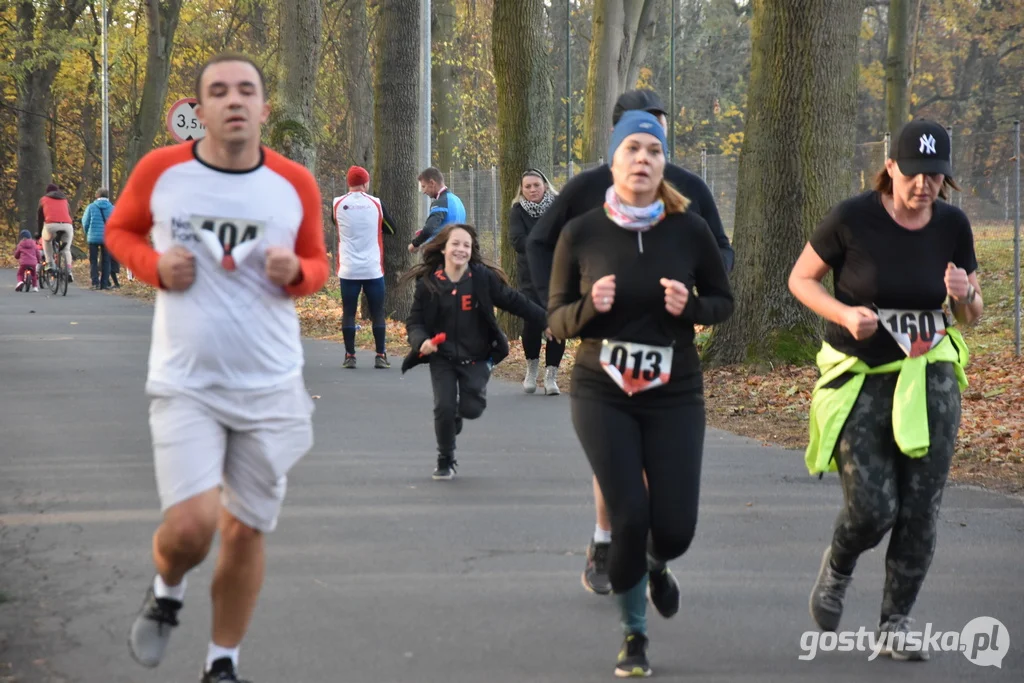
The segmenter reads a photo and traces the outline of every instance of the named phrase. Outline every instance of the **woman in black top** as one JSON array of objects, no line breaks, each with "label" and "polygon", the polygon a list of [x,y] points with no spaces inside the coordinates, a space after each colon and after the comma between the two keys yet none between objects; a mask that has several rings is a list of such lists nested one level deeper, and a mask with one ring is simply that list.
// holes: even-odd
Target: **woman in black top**
[{"label": "woman in black top", "polygon": [[[904,125],[874,189],[838,204],[816,228],[790,275],[790,289],[802,303],[828,321],[820,362],[824,374],[847,358],[858,363],[816,389],[812,402],[812,448],[807,449],[809,469],[815,473],[838,468],[845,499],[810,597],[810,614],[821,630],[836,631],[842,614],[844,599],[858,556],[877,545],[892,530],[886,554],[886,576],[878,633],[884,639],[881,652],[897,659],[928,659],[928,650],[905,641],[912,621],[908,616],[923,583],[934,552],[938,512],[960,422],[960,390],[966,383],[962,368],[967,356],[958,332],[946,329],[951,323],[942,309],[947,296],[956,321],[971,324],[983,313],[972,231],[965,213],[944,201],[946,186],[958,189],[950,174],[950,141],[943,126],[921,119]],[[826,395],[850,385],[849,400],[825,403]],[[825,290],[821,281],[831,269],[835,275],[835,298]],[[918,425],[917,439],[908,439],[906,425]],[[916,412],[909,409],[919,392],[926,393]],[[833,420],[841,432],[819,428]],[[833,436],[815,440],[817,433]],[[911,382],[916,367],[918,384]]]},{"label": "woman in black top", "polygon": [[[538,219],[551,205],[557,195],[545,175],[538,169],[530,169],[522,174],[520,190],[512,204],[509,217],[509,235],[517,256],[518,283],[520,291],[532,301],[543,307],[546,303],[540,297],[532,282],[526,251],[527,240]],[[527,320],[522,333],[522,342],[527,365],[523,386],[526,393],[533,394],[537,388],[541,342],[542,336],[546,336],[544,391],[545,395],[558,395],[557,373],[565,348],[564,343],[546,334],[544,328],[533,325]]]},{"label": "woman in black top", "polygon": [[[508,343],[495,318],[494,306],[529,320],[542,328],[546,325],[546,311],[509,286],[503,271],[483,262],[475,229],[466,224],[450,224],[423,248],[423,260],[404,275],[402,281],[417,279],[413,302],[406,324],[411,351],[403,364],[403,372],[419,362],[429,362],[434,396],[434,419],[438,450],[437,467],[433,475],[434,480],[451,480],[455,473],[455,437],[462,431],[462,420],[480,418],[486,406],[486,387],[492,367],[508,356]],[[443,340],[434,341],[441,332],[446,336]]]},{"label": "woman in black top", "polygon": [[679,587],[664,563],[683,554],[691,543],[696,525],[705,419],[701,365],[694,341],[694,324],[710,325],[725,320],[733,310],[733,299],[717,243],[703,219],[686,211],[688,201],[663,180],[665,135],[657,119],[644,111],[629,111],[616,124],[608,152],[615,185],[607,191],[605,205],[568,222],[557,242],[550,283],[549,326],[555,337],[582,339],[572,374],[572,418],[576,432],[607,501],[613,523],[608,575],[620,602],[625,638],[615,673],[621,677],[648,675],[645,588],[659,613],[671,617],[679,608]]}]

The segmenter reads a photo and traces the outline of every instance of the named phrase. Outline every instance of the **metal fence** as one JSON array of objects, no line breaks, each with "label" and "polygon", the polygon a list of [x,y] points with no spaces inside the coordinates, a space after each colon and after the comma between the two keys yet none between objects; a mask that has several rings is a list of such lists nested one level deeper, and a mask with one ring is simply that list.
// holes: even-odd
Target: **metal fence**
[{"label": "metal fence", "polygon": [[[983,231],[991,238],[1012,240],[1014,253],[1016,321],[1015,334],[1017,354],[1020,355],[1020,332],[1019,233],[1021,206],[1019,128],[1018,122],[1011,130],[957,136],[955,129],[950,129],[953,151],[953,174],[962,189],[950,196],[949,201],[964,210],[977,231]],[[510,209],[500,200],[500,170],[493,167],[483,169],[447,170],[445,183],[465,204],[468,222],[477,228],[484,256],[499,262],[501,216]],[[700,175],[711,190],[727,234],[733,235],[738,185],[738,157],[703,153],[677,158],[675,162]],[[890,142],[888,136],[882,140],[856,145],[851,161],[852,175],[850,195],[872,188],[875,175],[883,168]],[[592,164],[554,167],[548,175],[556,189],[563,188],[569,178],[602,162]],[[326,207],[330,207],[332,198],[345,192],[345,180],[328,177],[320,180]],[[328,245],[336,245],[336,227],[329,222],[326,226]]]}]

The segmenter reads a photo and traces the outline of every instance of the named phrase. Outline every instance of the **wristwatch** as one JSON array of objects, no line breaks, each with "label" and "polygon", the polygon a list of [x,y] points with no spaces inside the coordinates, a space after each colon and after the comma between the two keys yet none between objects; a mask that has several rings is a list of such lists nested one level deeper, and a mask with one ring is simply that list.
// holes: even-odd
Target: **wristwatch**
[{"label": "wristwatch", "polygon": [[969,305],[973,303],[976,297],[976,290],[972,284],[968,284],[968,292],[966,296],[962,299],[956,299],[957,303]]}]

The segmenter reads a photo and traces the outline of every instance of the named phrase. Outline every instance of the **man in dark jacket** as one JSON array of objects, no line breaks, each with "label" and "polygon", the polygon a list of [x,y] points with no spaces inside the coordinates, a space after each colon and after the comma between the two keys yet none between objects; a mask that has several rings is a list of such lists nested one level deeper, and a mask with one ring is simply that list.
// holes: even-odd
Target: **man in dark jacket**
[{"label": "man in dark jacket", "polygon": [[[527,240],[527,253],[533,285],[543,301],[547,301],[553,254],[562,230],[569,221],[603,204],[607,189],[614,184],[609,160],[606,164],[582,173],[571,179],[532,229]],[[699,176],[676,165],[665,164],[664,178],[691,201],[689,210],[700,215],[709,226],[716,240],[727,271],[731,271],[734,260],[734,252],[724,231],[711,191]],[[595,477],[593,486],[597,520],[595,531],[587,552],[587,563],[582,579],[586,589],[599,594],[610,594],[611,586],[607,571],[607,561],[611,538],[611,525],[604,499]],[[626,92],[617,99],[613,114],[613,124],[617,123],[625,111],[642,110],[656,116],[667,130],[666,109],[657,94],[651,90],[641,89]]]}]

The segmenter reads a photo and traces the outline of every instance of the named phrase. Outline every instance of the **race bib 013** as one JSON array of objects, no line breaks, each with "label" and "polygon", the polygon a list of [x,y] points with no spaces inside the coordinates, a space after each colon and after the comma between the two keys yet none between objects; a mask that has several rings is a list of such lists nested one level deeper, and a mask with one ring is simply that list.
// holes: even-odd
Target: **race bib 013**
[{"label": "race bib 013", "polygon": [[943,339],[946,334],[946,319],[942,310],[924,311],[889,309],[878,309],[878,314],[881,325],[893,338],[909,358],[915,358],[927,353]]},{"label": "race bib 013", "polygon": [[265,232],[265,222],[243,219],[222,218],[192,215],[190,221],[194,232],[202,243],[225,270],[232,271],[252,253]]},{"label": "race bib 013", "polygon": [[600,355],[600,362],[603,369],[627,395],[631,396],[637,393],[649,390],[665,384],[669,381],[673,356],[673,348],[609,340],[603,340]]}]

